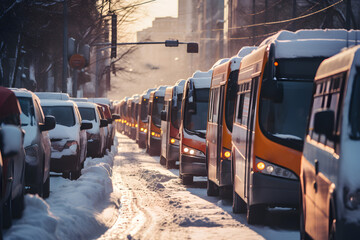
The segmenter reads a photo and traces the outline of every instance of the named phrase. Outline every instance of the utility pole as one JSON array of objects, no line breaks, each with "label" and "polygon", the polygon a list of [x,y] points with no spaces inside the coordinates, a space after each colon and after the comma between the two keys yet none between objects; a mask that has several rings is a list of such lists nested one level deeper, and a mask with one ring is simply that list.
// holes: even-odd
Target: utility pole
[{"label": "utility pole", "polygon": [[68,50],[68,19],[67,4],[67,0],[63,0],[63,25],[64,23],[63,30],[63,66],[62,85],[62,92],[65,93],[67,92],[67,85],[68,65],[68,58],[67,54]]}]

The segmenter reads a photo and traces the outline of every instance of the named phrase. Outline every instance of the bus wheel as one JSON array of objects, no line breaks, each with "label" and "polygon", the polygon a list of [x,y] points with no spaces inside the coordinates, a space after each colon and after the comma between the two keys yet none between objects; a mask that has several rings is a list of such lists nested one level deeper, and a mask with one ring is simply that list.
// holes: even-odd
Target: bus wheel
[{"label": "bus wheel", "polygon": [[263,220],[265,216],[265,207],[261,205],[251,205],[253,206],[247,205],[247,222],[250,224],[257,224],[261,223],[261,220]]},{"label": "bus wheel", "polygon": [[186,185],[190,185],[193,184],[193,176],[189,175],[182,175],[181,181],[182,179],[182,184]]},{"label": "bus wheel", "polygon": [[166,159],[162,156],[160,156],[160,164],[164,166],[166,165]]},{"label": "bus wheel", "polygon": [[233,198],[232,209],[233,213],[245,213],[247,209],[246,203],[244,201],[235,191],[235,189],[233,189]]},{"label": "bus wheel", "polygon": [[166,163],[166,168],[169,169],[175,169],[176,165],[176,161],[171,161],[167,160]]},{"label": "bus wheel", "polygon": [[209,177],[207,180],[207,195],[210,196],[219,196],[219,188],[213,181],[209,180]]}]

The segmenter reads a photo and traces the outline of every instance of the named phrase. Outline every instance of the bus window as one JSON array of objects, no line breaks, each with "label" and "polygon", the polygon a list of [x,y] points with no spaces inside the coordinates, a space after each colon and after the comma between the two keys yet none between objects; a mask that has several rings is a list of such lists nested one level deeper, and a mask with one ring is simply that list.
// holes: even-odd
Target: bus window
[{"label": "bus window", "polygon": [[[272,101],[261,96],[259,108],[259,113],[260,126],[265,135],[269,138],[278,143],[292,148],[301,151],[303,144],[303,140],[305,133],[307,118],[310,106],[313,86],[313,81],[317,68],[323,59],[324,58],[299,58],[297,59],[277,59],[278,65],[275,70],[275,76],[278,86],[283,89],[283,96],[281,101]],[[272,81],[271,79],[267,79],[267,81]]]},{"label": "bus window", "polygon": [[350,137],[355,140],[359,140],[360,138],[360,121],[359,123],[360,115],[360,72],[358,71],[356,76],[355,78],[351,100],[349,115],[349,119],[350,125],[351,130]]},{"label": "bus window", "polygon": [[147,99],[143,99],[142,103],[141,104],[141,112],[140,117],[142,121],[143,122],[147,122],[148,106],[148,101]]},{"label": "bus window", "polygon": [[229,76],[229,81],[228,81],[226,97],[225,104],[225,117],[226,125],[229,131],[232,132],[233,123],[234,107],[238,89],[237,80],[239,71],[237,69],[236,71],[232,71]]},{"label": "bus window", "polygon": [[[178,94],[177,99],[177,108],[172,107],[171,117],[171,121],[174,127],[178,129],[179,129],[180,125],[181,113],[181,111],[182,96],[183,96],[182,94]],[[174,106],[174,103],[173,104]]]},{"label": "bus window", "polygon": [[206,126],[207,128],[207,123],[206,118],[207,120],[208,107],[209,93],[209,89],[195,89],[195,99],[196,109],[195,113],[190,113],[187,108],[187,99],[185,106],[185,113],[186,111],[184,122],[184,128],[192,132],[198,132],[202,133],[203,137],[205,136]]},{"label": "bus window", "polygon": [[161,117],[161,112],[163,109],[164,102],[164,98],[162,97],[154,97],[153,103],[152,120],[155,126],[160,127],[161,127],[161,120],[160,115]]}]

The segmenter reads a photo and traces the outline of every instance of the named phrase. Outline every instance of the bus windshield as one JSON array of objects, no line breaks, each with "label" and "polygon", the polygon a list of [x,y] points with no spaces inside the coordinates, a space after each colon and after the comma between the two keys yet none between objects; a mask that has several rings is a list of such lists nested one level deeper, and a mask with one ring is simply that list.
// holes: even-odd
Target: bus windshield
[{"label": "bus windshield", "polygon": [[[283,96],[281,100],[277,102],[263,98],[261,93],[259,109],[259,114],[260,126],[265,135],[272,140],[281,144],[292,148],[301,151],[303,146],[303,142],[311,100],[313,85],[313,81],[318,67],[324,58],[299,58],[297,59],[279,59],[275,61],[279,64],[278,65],[275,70],[275,76],[278,86],[283,89]],[[267,80],[266,72],[265,70],[263,81]]]},{"label": "bus windshield", "polygon": [[237,71],[232,71],[229,76],[229,81],[228,81],[226,97],[225,108],[225,117],[226,125],[229,131],[232,132],[233,124],[234,107],[238,89],[237,81],[238,77],[239,70],[235,70]]},{"label": "bus windshield", "polygon": [[201,137],[205,138],[207,123],[208,106],[209,96],[209,90],[208,88],[206,89],[194,89],[195,105],[196,111],[194,112],[189,112],[188,107],[188,100],[187,98],[185,104],[184,127],[185,129],[200,136]]},{"label": "bus windshield", "polygon": [[148,108],[148,99],[146,99],[144,98],[141,103],[141,110],[140,117],[142,121],[143,122],[147,122]]},{"label": "bus windshield", "polygon": [[[183,94],[178,94],[177,97],[177,108],[172,107],[171,110],[171,121],[174,127],[178,129],[179,129],[181,116],[181,106],[182,98]],[[174,106],[174,101],[173,104]]]},{"label": "bus windshield", "polygon": [[354,83],[353,90],[351,98],[350,110],[349,114],[349,118],[351,129],[350,138],[356,140],[360,140],[360,121],[359,123],[360,115],[360,71],[357,71],[357,74]]},{"label": "bus windshield", "polygon": [[163,108],[164,102],[164,97],[154,97],[153,103],[152,120],[155,126],[156,126],[160,128],[161,126],[161,112]]}]

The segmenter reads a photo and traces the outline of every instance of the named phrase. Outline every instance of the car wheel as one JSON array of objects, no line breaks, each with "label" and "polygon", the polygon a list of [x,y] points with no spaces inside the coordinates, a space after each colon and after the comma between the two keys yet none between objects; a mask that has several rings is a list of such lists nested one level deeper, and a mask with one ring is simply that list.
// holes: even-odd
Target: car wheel
[{"label": "car wheel", "polygon": [[46,181],[43,186],[43,198],[45,199],[49,197],[50,193],[50,177],[49,175]]},{"label": "car wheel", "polygon": [[265,214],[265,210],[266,210],[264,206],[260,205],[253,205],[251,206],[247,205],[247,222],[250,224],[260,224],[264,218]]},{"label": "car wheel", "polygon": [[193,184],[193,176],[189,175],[182,175],[181,181],[182,179],[182,184],[186,185],[190,185]]},{"label": "car wheel", "polygon": [[209,180],[209,177],[207,180],[207,196],[219,196],[219,189],[218,187],[213,181]]},{"label": "car wheel", "polygon": [[232,209],[233,213],[245,213],[247,209],[246,203],[245,202],[236,192],[234,188],[233,189],[233,198]]}]

